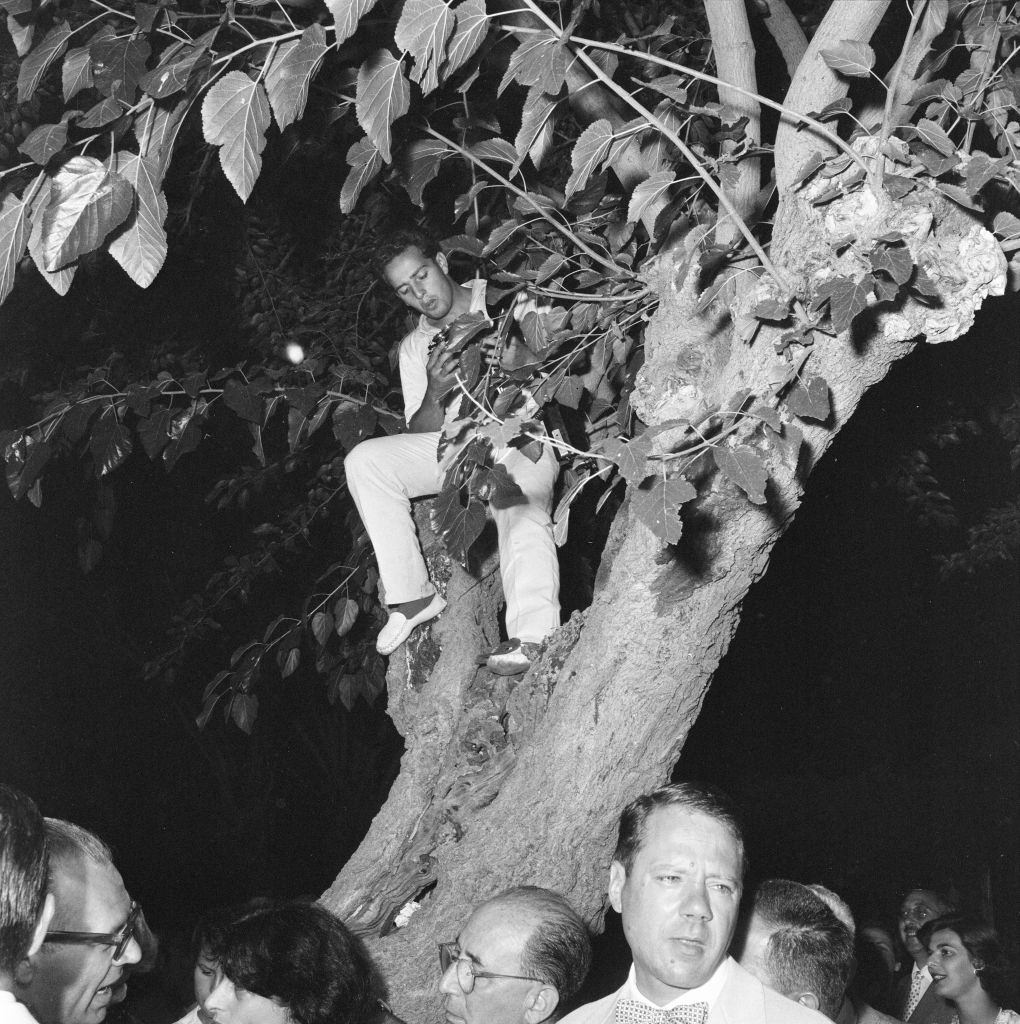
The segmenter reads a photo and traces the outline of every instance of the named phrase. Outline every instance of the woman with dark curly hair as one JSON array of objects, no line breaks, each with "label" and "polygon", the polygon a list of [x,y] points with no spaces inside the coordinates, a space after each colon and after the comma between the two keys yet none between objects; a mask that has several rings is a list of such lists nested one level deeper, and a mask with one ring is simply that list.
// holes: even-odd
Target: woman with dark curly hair
[{"label": "woman with dark curly hair", "polygon": [[378,1024],[393,1020],[381,998],[382,982],[361,944],[336,917],[318,905],[307,903],[286,903],[244,915],[228,927],[212,951],[223,975],[202,1006],[216,1024]]},{"label": "woman with dark curly hair", "polygon": [[994,928],[977,917],[964,914],[949,914],[929,922],[917,931],[917,939],[929,952],[927,964],[934,991],[957,1008],[954,1024],[1020,1024],[1020,1016],[1009,1007],[1013,1006],[1011,965]]}]

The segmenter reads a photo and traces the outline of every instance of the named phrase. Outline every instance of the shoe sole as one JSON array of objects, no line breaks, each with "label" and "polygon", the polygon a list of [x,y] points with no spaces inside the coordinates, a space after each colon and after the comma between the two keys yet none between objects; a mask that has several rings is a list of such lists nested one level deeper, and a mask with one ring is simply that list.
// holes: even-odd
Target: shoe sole
[{"label": "shoe sole", "polygon": [[[385,657],[391,654],[406,641],[415,628],[419,625],[435,618],[445,609],[447,602],[437,594],[433,601],[414,617],[406,621],[395,642],[385,647],[380,647],[377,641],[376,651]],[[440,603],[436,607],[436,599]]]}]

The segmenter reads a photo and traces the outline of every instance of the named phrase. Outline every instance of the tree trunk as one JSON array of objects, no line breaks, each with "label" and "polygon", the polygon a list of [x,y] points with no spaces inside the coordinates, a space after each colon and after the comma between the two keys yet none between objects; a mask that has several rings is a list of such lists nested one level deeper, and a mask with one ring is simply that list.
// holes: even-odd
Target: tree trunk
[{"label": "tree trunk", "polygon": [[[759,448],[770,474],[766,505],[755,506],[725,478],[702,469],[697,501],[684,506],[682,539],[671,547],[656,539],[625,502],[615,518],[599,571],[593,603],[553,635],[540,661],[518,681],[498,678],[475,666],[474,656],[494,634],[498,576],[488,564],[481,587],[428,545],[434,576],[446,586],[451,605],[431,631],[392,659],[389,680],[390,713],[407,742],[401,775],[360,848],[322,900],[366,937],[390,984],[393,1007],[402,1017],[421,1023],[439,1020],[437,941],[454,938],[474,903],[512,884],[533,883],[561,890],[596,928],[602,924],[606,878],[619,811],[632,797],[667,779],[738,624],[741,603],[800,505],[803,483],[865,394],[920,337],[944,341],[964,333],[985,296],[1004,290],[1005,260],[993,237],[937,193],[921,189],[896,202],[867,186],[817,208],[810,204],[814,190],[840,183],[840,175],[791,193],[789,183],[804,138],[791,138],[781,154],[783,197],[775,217],[770,256],[784,282],[781,290],[766,274],[754,287],[699,312],[698,266],[681,247],[660,257],[645,275],[661,301],[645,337],[646,360],[630,399],[648,426],[680,418],[695,424],[740,393],[770,394],[791,366],[772,346],[778,332],[763,325],[750,343],[741,329],[761,298],[790,290],[806,303],[814,281],[833,275],[854,275],[870,240],[900,230],[914,259],[941,288],[942,305],[903,304],[868,310],[852,337],[816,335],[808,369],[829,384],[832,412],[824,423],[800,421],[805,441],[798,458],[780,445]],[[812,44],[814,53],[827,25],[837,39],[865,37],[839,10],[869,24],[886,0],[851,0],[833,8]],[[797,75],[795,111],[827,103]],[[393,927],[398,910],[417,896],[423,904],[406,927]],[[677,440],[668,431],[655,438],[663,453]],[[818,85],[818,67],[809,62],[804,76]]]}]

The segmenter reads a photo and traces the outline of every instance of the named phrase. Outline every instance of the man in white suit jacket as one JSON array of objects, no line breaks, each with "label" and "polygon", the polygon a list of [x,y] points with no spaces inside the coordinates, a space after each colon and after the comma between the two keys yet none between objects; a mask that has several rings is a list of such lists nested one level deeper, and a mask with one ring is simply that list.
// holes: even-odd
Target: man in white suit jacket
[{"label": "man in white suit jacket", "polygon": [[684,783],[668,785],[636,799],[621,814],[618,842],[610,870],[608,898],[621,917],[634,962],[623,988],[566,1016],[560,1024],[825,1024],[825,1017],[766,988],[727,955],[738,917],[744,870],[744,847],[741,826],[726,796],[709,787]]}]

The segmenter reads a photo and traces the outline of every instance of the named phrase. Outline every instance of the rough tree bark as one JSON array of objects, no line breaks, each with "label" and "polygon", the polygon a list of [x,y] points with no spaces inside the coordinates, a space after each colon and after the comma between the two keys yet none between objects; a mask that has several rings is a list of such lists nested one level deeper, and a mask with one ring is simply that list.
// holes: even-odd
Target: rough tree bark
[{"label": "rough tree bark", "polygon": [[[863,241],[897,229],[944,295],[940,308],[909,303],[894,313],[874,312],[863,332],[815,343],[811,369],[829,384],[833,411],[826,423],[807,426],[799,461],[763,450],[771,475],[767,506],[755,506],[720,477],[703,480],[702,497],[684,513],[684,537],[668,548],[644,527],[625,501],[612,526],[590,607],[557,631],[539,663],[521,680],[497,679],[474,665],[475,654],[492,634],[499,592],[491,564],[483,567],[481,584],[447,560],[435,543],[426,545],[436,577],[445,587],[451,606],[434,627],[392,658],[388,680],[390,713],[407,742],[401,774],[363,844],[321,899],[368,939],[388,980],[396,1012],[415,1022],[438,1020],[436,941],[455,936],[471,905],[509,884],[536,883],[562,890],[597,928],[604,912],[605,881],[618,811],[631,797],[668,778],[739,621],[740,605],[799,506],[804,482],[866,393],[923,336],[935,342],[962,335],[985,296],[1004,289],[1005,261],[993,237],[934,192],[914,192],[898,203],[867,188],[819,208],[811,206],[812,186],[791,192],[795,170],[818,141],[790,133],[777,149],[777,177],[782,190],[769,253],[788,290],[806,296],[810,280],[853,272],[854,251],[833,244],[851,235]],[[661,301],[646,337],[646,361],[632,396],[633,406],[649,426],[679,417],[695,421],[745,389],[765,393],[782,370],[766,327],[748,344],[734,327],[762,297],[781,290],[769,280],[698,313],[697,264],[680,244],[645,270]],[[886,5],[885,0],[851,0],[833,5],[796,73],[787,103],[796,110],[817,109],[847,89],[817,58],[818,50],[846,38],[868,39]],[[392,925],[402,905],[425,892],[421,908],[405,928]]]}]

